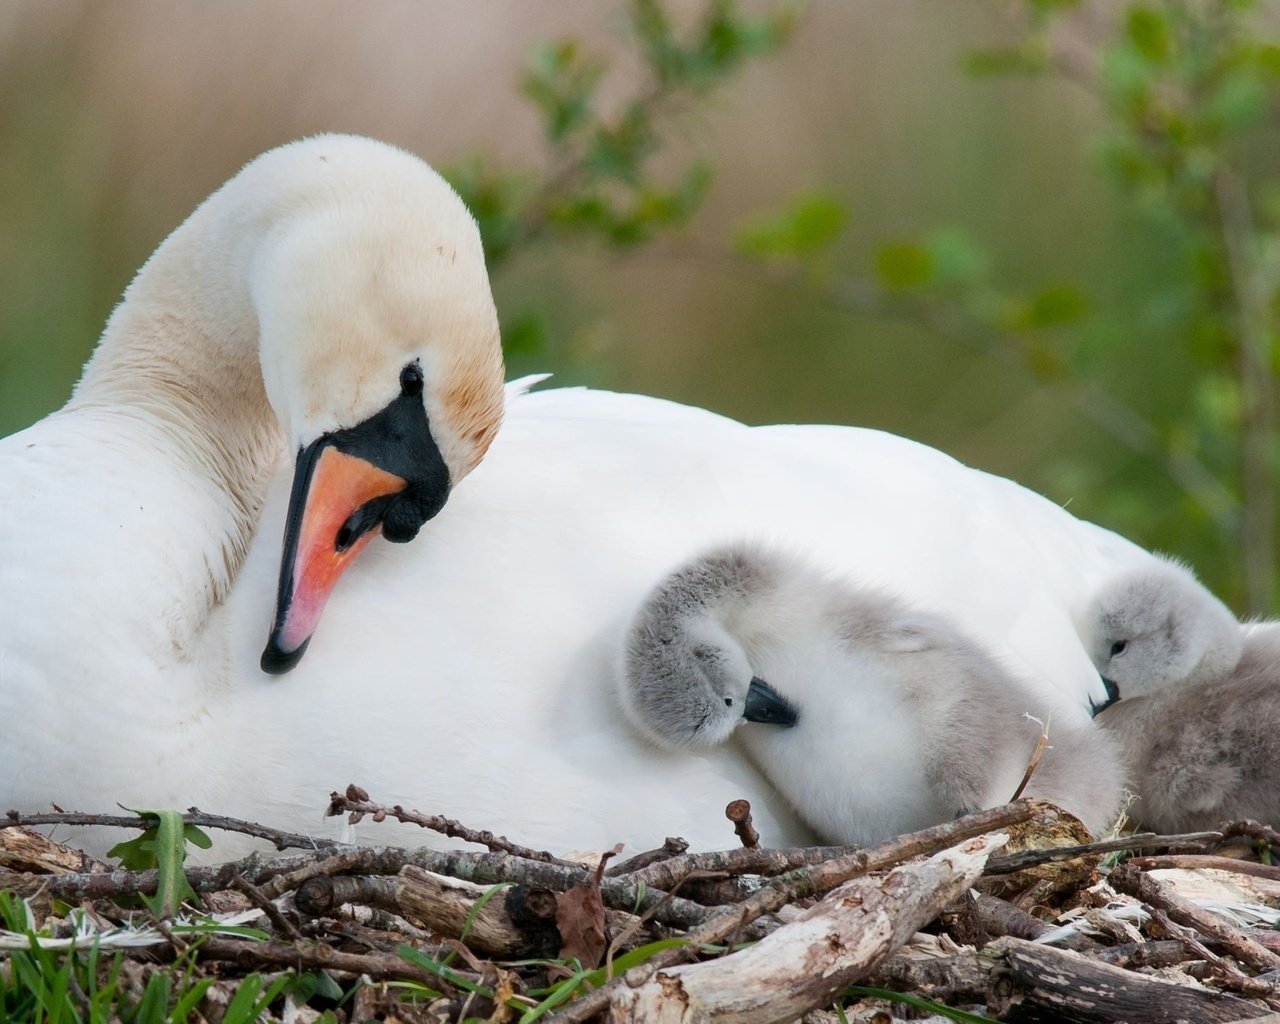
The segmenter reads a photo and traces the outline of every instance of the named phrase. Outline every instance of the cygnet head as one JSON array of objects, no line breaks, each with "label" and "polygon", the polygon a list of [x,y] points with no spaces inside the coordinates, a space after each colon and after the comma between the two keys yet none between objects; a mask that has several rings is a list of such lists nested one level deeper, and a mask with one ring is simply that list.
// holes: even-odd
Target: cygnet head
[{"label": "cygnet head", "polygon": [[733,601],[734,565],[709,557],[679,571],[654,591],[642,606],[628,634],[619,675],[619,694],[626,716],[639,731],[660,746],[676,749],[715,746],[726,741],[741,724],[752,722],[788,727],[796,723],[799,712],[787,699],[754,674],[743,646],[724,625],[725,604]]},{"label": "cygnet head", "polygon": [[178,290],[199,293],[206,322],[214,326],[210,358],[223,358],[236,332],[256,341],[263,386],[297,461],[284,536],[275,620],[261,662],[265,671],[285,672],[300,660],[335,582],[378,532],[391,541],[408,542],[444,505],[453,487],[480,462],[500,425],[503,408],[503,369],[497,321],[476,223],[449,185],[420,159],[386,144],[349,136],[322,136],[280,147],[251,162],[198,209],[156,253],[131,288],[125,303],[179,306]]},{"label": "cygnet head", "polygon": [[1134,697],[1164,686],[1187,682],[1204,682],[1221,678],[1233,669],[1242,654],[1242,637],[1239,623],[1226,606],[1197,581],[1190,569],[1176,561],[1160,558],[1144,568],[1128,571],[1105,586],[1094,599],[1087,615],[1086,640],[1090,656],[1115,698]]}]

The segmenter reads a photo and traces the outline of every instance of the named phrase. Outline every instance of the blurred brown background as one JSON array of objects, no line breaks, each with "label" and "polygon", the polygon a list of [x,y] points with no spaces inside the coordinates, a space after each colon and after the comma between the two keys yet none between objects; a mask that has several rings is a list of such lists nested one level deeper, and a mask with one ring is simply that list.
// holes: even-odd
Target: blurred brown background
[{"label": "blurred brown background", "polygon": [[[969,47],[996,45],[1013,33],[1006,5],[978,0],[814,0],[781,55],[750,64],[729,86],[675,122],[670,166],[706,156],[717,171],[709,198],[683,239],[620,255],[592,245],[540,245],[502,266],[494,284],[503,316],[541,312],[552,327],[546,351],[512,361],[511,373],[552,369],[558,381],[641,391],[704,405],[748,421],[827,421],[875,426],[911,436],[1071,503],[1071,511],[1178,549],[1179,515],[1156,490],[1142,508],[1107,485],[1135,473],[1135,457],[1085,423],[1071,405],[1007,360],[973,354],[907,322],[858,316],[819,305],[804,289],[773,285],[707,253],[729,249],[736,226],[804,191],[821,190],[847,203],[852,220],[834,255],[841,264],[862,265],[882,243],[941,226],[962,230],[990,252],[992,279],[1013,291],[1063,280],[1085,287],[1097,304],[1122,309],[1160,273],[1161,253],[1120,213],[1121,201],[1098,169],[1096,143],[1103,116],[1094,97],[1059,80],[969,78],[960,67]],[[516,88],[527,54],[538,43],[575,35],[619,60],[603,87],[606,98],[626,96],[639,67],[622,42],[626,23],[622,6],[595,0],[444,0],[355,4],[333,0],[224,0],[214,5],[143,0],[9,0],[0,7],[0,434],[19,429],[62,403],[120,291],[149,252],[204,196],[255,154],[286,140],[321,131],[353,131],[395,142],[442,166],[479,151],[514,165],[542,160],[541,122]],[[1095,358],[1097,376],[1133,407],[1152,414],[1186,401],[1195,369],[1174,345],[1159,351],[1120,336]],[[672,3],[677,18],[701,5]]]}]

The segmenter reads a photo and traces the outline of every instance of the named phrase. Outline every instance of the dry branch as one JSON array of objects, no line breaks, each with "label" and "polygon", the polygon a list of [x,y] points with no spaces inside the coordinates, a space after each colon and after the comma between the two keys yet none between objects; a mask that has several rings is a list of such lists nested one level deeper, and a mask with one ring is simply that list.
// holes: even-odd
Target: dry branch
[{"label": "dry branch", "polygon": [[505,892],[436,874],[408,865],[397,876],[395,891],[396,902],[402,911],[426,925],[433,932],[465,940],[469,947],[481,954],[508,957],[554,957],[562,944],[555,922],[556,900],[551,890],[512,886]]},{"label": "dry branch", "polygon": [[[201,812],[198,808],[192,807],[183,813],[183,822],[195,826],[239,833],[270,842],[279,850],[291,848],[305,850],[329,850],[341,848],[342,844],[331,840],[284,831],[241,819]],[[6,816],[9,825],[34,826],[42,825],[101,826],[145,830],[155,826],[155,819],[134,815],[127,816],[77,813],[61,813],[23,814],[9,809]]]},{"label": "dry branch", "polygon": [[487,847],[491,851],[506,853],[517,857],[571,867],[580,866],[556,857],[546,851],[538,851],[512,842],[487,830],[475,830],[455,820],[437,815],[428,815],[396,805],[390,807],[371,801],[367,790],[350,783],[343,795],[332,791],[326,817],[347,813],[350,824],[357,823],[367,814],[377,823],[389,817],[455,838]]},{"label": "dry branch", "polygon": [[1221,946],[1243,963],[1260,972],[1280,971],[1280,955],[1275,954],[1220,918],[1182,898],[1172,888],[1143,873],[1135,866],[1125,864],[1116,868],[1111,874],[1109,882],[1117,890],[1126,892],[1152,907],[1166,911],[1172,920],[1192,928]]},{"label": "dry branch", "polygon": [[744,847],[751,849],[759,847],[760,835],[753,825],[750,802],[744,799],[739,799],[731,802],[726,807],[725,814],[728,820],[733,823],[735,832]]},{"label": "dry branch", "polygon": [[1152,833],[1140,833],[1092,843],[1023,851],[991,858],[985,873],[989,875],[1009,874],[1047,863],[1054,863],[1091,855],[1137,849],[1167,849],[1206,848],[1220,841],[1223,835],[1217,831],[1167,835],[1159,835]]},{"label": "dry branch", "polygon": [[1263,1004],[1220,993],[1167,982],[1091,960],[1080,953],[1048,947],[1019,939],[1005,938],[983,952],[992,958],[988,1006],[1001,1018],[1018,1006],[1034,1007],[1041,1018],[1083,1023],[1123,1021],[1129,1024],[1161,1024],[1180,1020],[1209,1023],[1244,1020],[1269,1012]]},{"label": "dry branch", "polygon": [[942,852],[922,863],[898,867],[882,879],[858,879],[840,887],[798,918],[750,948],[718,960],[655,971],[637,967],[613,991],[610,1001],[610,1021],[658,1022],[733,1021],[742,1024],[768,1024],[795,1019],[810,1010],[829,1004],[843,988],[867,974],[875,964],[904,943],[978,877],[991,851],[1007,843],[1007,835],[996,833]]}]

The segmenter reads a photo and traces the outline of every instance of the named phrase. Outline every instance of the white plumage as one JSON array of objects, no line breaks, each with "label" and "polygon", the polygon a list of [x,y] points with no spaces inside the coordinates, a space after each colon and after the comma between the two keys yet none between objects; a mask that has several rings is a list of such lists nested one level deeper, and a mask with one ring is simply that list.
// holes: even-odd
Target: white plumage
[{"label": "white plumage", "polygon": [[[1038,682],[1055,715],[1082,718],[1104,691],[1073,630],[1072,616],[1105,576],[1148,555],[1008,481],[969,469],[935,450],[877,431],[825,426],[749,428],[711,413],[649,398],[567,388],[509,398],[501,430],[502,372],[496,320],[475,225],[447,186],[418,159],[369,139],[327,136],[283,147],[254,161],[172,234],[133,281],[68,406],[0,445],[0,808],[200,807],[298,829],[318,829],[327,790],[355,780],[380,795],[555,848],[657,843],[678,832],[700,847],[729,844],[723,804],[745,795],[768,843],[808,837],[763,779],[746,779],[720,754],[676,758],[650,750],[618,723],[607,684],[616,631],[660,574],[724,535],[774,537],[951,615]],[[262,674],[258,657],[272,623],[294,458],[413,394],[403,374],[416,365],[425,379],[420,410],[455,488],[442,512],[407,546],[376,540],[327,557],[344,574],[300,667],[281,679]],[[294,634],[313,628],[324,588],[281,609]]]}]

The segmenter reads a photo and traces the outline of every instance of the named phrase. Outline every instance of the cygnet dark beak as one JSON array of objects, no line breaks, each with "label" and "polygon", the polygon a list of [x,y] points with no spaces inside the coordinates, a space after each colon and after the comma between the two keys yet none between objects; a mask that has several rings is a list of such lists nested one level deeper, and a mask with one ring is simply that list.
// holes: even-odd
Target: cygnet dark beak
[{"label": "cygnet dark beak", "polygon": [[1120,700],[1120,695],[1119,688],[1115,682],[1102,676],[1102,681],[1107,694],[1107,700],[1101,703],[1090,700],[1091,715],[1095,718],[1104,710]]},{"label": "cygnet dark beak", "polygon": [[743,717],[746,721],[787,727],[794,726],[798,719],[798,710],[784,697],[757,676],[752,678],[746,696]]}]

